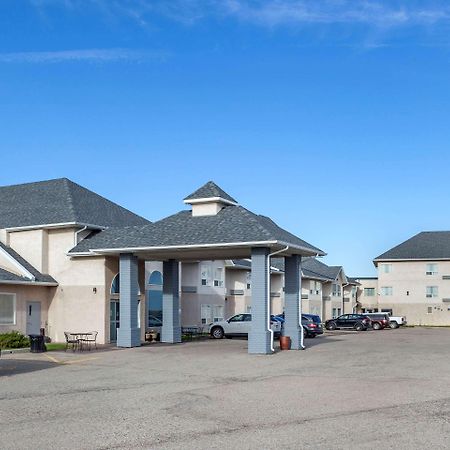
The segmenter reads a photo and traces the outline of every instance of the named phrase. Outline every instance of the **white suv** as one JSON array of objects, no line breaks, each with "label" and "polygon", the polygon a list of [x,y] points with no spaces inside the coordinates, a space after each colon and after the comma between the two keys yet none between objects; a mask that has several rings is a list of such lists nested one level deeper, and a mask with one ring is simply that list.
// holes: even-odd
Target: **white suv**
[{"label": "white suv", "polygon": [[[221,339],[224,337],[230,338],[234,336],[242,336],[246,337],[250,331],[251,325],[251,314],[246,313],[244,314],[238,314],[233,316],[227,320],[221,320],[210,325],[209,331],[211,336],[216,339]],[[271,321],[271,327],[275,338],[281,334],[281,322],[275,321]]]}]

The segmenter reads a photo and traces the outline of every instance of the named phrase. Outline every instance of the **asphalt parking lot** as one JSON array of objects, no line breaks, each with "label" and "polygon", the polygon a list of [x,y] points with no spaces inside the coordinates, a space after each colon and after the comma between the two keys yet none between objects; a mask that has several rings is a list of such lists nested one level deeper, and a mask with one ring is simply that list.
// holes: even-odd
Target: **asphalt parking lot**
[{"label": "asphalt parking lot", "polygon": [[323,449],[382,448],[417,449],[427,447],[448,449],[450,440],[450,329],[410,328],[406,329],[363,332],[335,332],[307,341],[308,350],[279,352],[270,356],[247,355],[245,340],[201,341],[170,346],[158,345],[133,349],[96,352],[3,355],[0,362],[0,448],[5,449],[34,449],[38,448],[79,449],[133,448],[166,449],[227,449],[300,448]]}]

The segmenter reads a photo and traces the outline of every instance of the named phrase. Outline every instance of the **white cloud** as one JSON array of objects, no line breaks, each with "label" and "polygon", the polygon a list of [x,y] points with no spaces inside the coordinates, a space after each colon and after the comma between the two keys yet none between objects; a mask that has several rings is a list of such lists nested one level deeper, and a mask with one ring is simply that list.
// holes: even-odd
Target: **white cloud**
[{"label": "white cloud", "polygon": [[[152,16],[157,15],[188,24],[194,23],[208,17],[223,18],[231,18],[264,26],[271,27],[284,25],[319,24],[364,24],[382,28],[400,26],[418,25],[422,26],[435,24],[439,22],[450,22],[450,6],[441,0],[397,0],[393,6],[392,1],[372,0],[64,0],[63,4],[69,9],[84,8],[89,5],[100,11],[128,16],[143,25],[151,21]],[[31,0],[41,7],[55,4],[55,0]]]},{"label": "white cloud", "polygon": [[103,63],[123,61],[142,61],[150,59],[164,59],[167,55],[162,52],[152,52],[127,49],[119,49],[88,49],[74,50],[25,52],[5,53],[0,53],[0,63],[51,63],[74,62],[90,62]]}]

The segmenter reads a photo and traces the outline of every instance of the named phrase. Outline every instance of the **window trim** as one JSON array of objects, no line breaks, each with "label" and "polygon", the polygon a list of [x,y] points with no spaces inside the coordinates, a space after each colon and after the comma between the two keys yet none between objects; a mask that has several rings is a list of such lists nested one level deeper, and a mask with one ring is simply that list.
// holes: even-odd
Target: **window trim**
[{"label": "window trim", "polygon": [[5,326],[16,326],[17,324],[17,295],[16,293],[6,292],[0,292],[0,295],[7,295],[12,296],[13,300],[13,322],[7,323],[0,323],[0,327]]}]

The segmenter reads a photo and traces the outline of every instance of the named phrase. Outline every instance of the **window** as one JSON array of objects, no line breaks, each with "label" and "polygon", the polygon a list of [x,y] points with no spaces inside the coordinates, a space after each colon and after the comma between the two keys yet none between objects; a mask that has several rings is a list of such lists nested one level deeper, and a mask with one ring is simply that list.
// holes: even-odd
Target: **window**
[{"label": "window", "polygon": [[202,264],[201,267],[201,285],[204,286],[211,286],[212,277],[211,270],[211,265],[207,264]]},{"label": "window", "polygon": [[371,296],[375,296],[375,288],[364,288],[364,296],[368,296],[367,297]]},{"label": "window", "polygon": [[223,287],[224,283],[223,276],[223,268],[220,267],[215,269],[214,284],[215,287]]},{"label": "window", "polygon": [[15,294],[0,293],[0,325],[16,325],[16,301]]},{"label": "window", "polygon": [[244,321],[247,314],[239,314],[234,316],[228,321],[231,322],[242,322]]},{"label": "window", "polygon": [[150,328],[160,326],[162,326],[163,314],[163,280],[161,272],[157,271],[153,271],[150,276],[148,281],[147,302],[147,326]]},{"label": "window", "polygon": [[393,294],[393,288],[391,287],[381,287],[381,288],[380,292],[382,296],[392,296]]},{"label": "window", "polygon": [[341,285],[339,284],[333,283],[332,288],[332,296],[341,296]]},{"label": "window", "polygon": [[354,285],[351,289],[351,297],[354,298],[356,297],[357,288]]},{"label": "window", "polygon": [[341,308],[337,308],[337,316],[339,317],[341,314],[342,313]]},{"label": "window", "polygon": [[391,273],[392,271],[392,264],[381,264],[381,272],[384,273]]},{"label": "window", "polygon": [[315,281],[315,291],[316,295],[319,295],[320,293],[321,287],[321,283],[317,281]]},{"label": "window", "polygon": [[337,308],[332,308],[332,317],[333,319],[337,317]]},{"label": "window", "polygon": [[247,289],[251,289],[251,272],[247,272],[246,277],[246,287]]},{"label": "window", "polygon": [[430,263],[426,265],[426,275],[434,275],[438,274],[438,264],[432,263]]},{"label": "window", "polygon": [[207,324],[220,321],[224,319],[224,305],[211,305],[201,304],[201,324]]},{"label": "window", "polygon": [[433,308],[432,307],[428,307],[427,310],[427,314],[432,314],[433,310]]},{"label": "window", "polygon": [[438,287],[436,286],[427,286],[426,289],[426,297],[429,298],[433,298],[438,297]]}]

